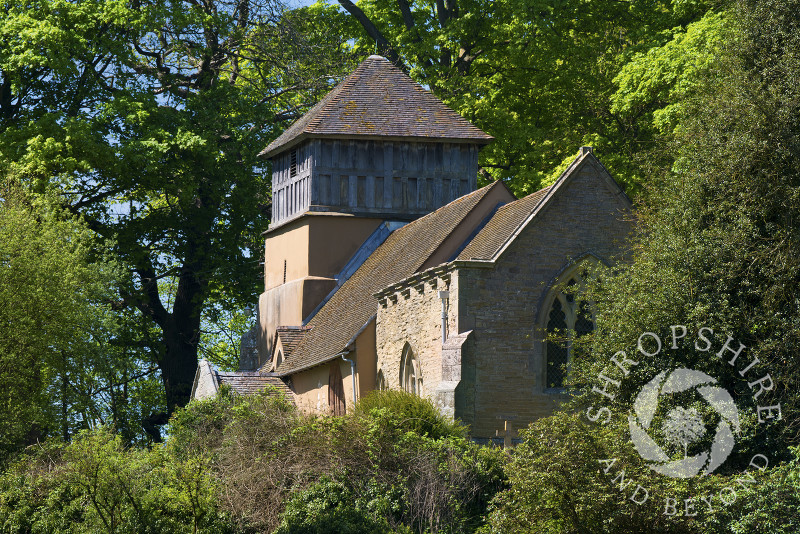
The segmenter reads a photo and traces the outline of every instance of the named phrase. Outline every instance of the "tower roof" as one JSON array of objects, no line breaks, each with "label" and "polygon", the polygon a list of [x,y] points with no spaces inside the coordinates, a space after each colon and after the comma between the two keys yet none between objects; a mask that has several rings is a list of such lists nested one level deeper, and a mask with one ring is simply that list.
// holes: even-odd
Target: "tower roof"
[{"label": "tower roof", "polygon": [[483,145],[494,139],[476,127],[442,102],[383,57],[372,54],[316,105],[262,151],[259,156],[268,158],[308,138],[320,137],[357,139],[382,138],[418,138],[431,141],[470,142]]}]

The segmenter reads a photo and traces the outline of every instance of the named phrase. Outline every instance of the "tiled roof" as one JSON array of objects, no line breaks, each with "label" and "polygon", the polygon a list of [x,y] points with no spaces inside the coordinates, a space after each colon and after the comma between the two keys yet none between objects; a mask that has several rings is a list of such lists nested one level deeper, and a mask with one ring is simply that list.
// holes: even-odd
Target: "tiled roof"
[{"label": "tiled roof", "polygon": [[473,125],[381,56],[374,55],[369,57],[307,113],[293,124],[261,152],[260,156],[268,157],[304,138],[324,136],[418,138],[445,140],[469,140],[481,144],[490,142],[493,138]]},{"label": "tiled roof", "polygon": [[254,394],[268,387],[272,386],[269,395],[276,395],[283,393],[288,400],[293,401],[292,392],[280,378],[275,376],[265,376],[257,372],[223,372],[215,371],[216,379],[220,385],[226,384],[230,386],[234,392],[243,395],[249,395]]},{"label": "tiled roof", "polygon": [[499,250],[510,238],[546,195],[550,188],[547,187],[520,199],[501,206],[481,230],[464,249],[459,255],[457,259],[462,260],[491,260]]},{"label": "tiled roof", "polygon": [[309,331],[308,327],[288,326],[281,326],[277,328],[277,334],[281,341],[284,353],[284,358],[288,357],[294,350],[303,338]]},{"label": "tiled roof", "polygon": [[493,184],[461,197],[437,210],[393,232],[386,240],[341,287],[308,323],[309,331],[291,355],[275,370],[278,375],[286,375],[330,360],[343,350],[377,312],[377,301],[374,294],[386,287],[415,273],[436,250],[452,231],[493,187],[503,187],[499,181]]},{"label": "tiled roof", "polygon": [[501,207],[483,228],[458,256],[457,260],[493,260],[504,248],[535,216],[539,209],[575,176],[588,166],[616,192],[628,208],[631,204],[630,200],[600,161],[594,155],[591,147],[581,147],[579,154],[552,185]]}]

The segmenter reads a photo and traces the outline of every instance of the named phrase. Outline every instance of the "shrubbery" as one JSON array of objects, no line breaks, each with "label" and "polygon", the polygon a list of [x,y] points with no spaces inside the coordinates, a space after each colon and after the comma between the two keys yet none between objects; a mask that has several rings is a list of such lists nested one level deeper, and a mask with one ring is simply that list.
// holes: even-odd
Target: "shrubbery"
[{"label": "shrubbery", "polygon": [[216,488],[203,457],[178,458],[170,446],[151,449],[127,449],[122,446],[121,439],[105,429],[93,432],[83,432],[67,446],[54,443],[31,447],[9,467],[0,479],[0,524],[3,532],[43,534],[93,532],[124,533],[223,533],[232,531],[232,524],[223,511],[216,506]]},{"label": "shrubbery", "polygon": [[467,441],[464,428],[441,417],[430,402],[404,393],[377,393],[364,399],[353,413],[344,417],[310,417],[301,415],[287,400],[269,393],[247,397],[236,396],[225,390],[214,398],[192,403],[172,418],[167,443],[150,449],[124,448],[120,438],[107,429],[83,433],[68,445],[50,443],[29,448],[0,478],[0,530],[13,533],[106,532],[122,533],[239,532],[318,533],[471,532],[481,525],[489,502],[504,486],[503,453]]},{"label": "shrubbery", "polygon": [[[127,448],[107,429],[83,433],[69,444],[47,443],[29,448],[0,476],[0,531],[11,533],[189,533],[363,534],[404,533],[556,533],[599,532],[652,533],[796,532],[800,515],[800,451],[792,449],[793,461],[754,474],[755,482],[745,488],[736,484],[736,474],[679,480],[656,475],[640,459],[622,428],[589,424],[578,415],[562,412],[540,420],[521,432],[525,442],[511,451],[483,447],[466,440],[463,427],[441,418],[428,401],[401,393],[379,393],[367,398],[346,417],[306,417],[284,399],[266,394],[240,398],[225,391],[215,398],[190,404],[173,417],[167,442],[151,449]],[[664,514],[664,495],[678,499],[718,494],[725,487],[737,487],[738,497],[729,507],[715,501],[713,512],[697,501],[696,516]],[[630,499],[639,483],[649,491],[649,502],[639,505]],[[615,458],[613,466],[600,461]]]},{"label": "shrubbery", "polygon": [[[481,534],[522,533],[691,533],[704,534],[743,533],[793,533],[798,531],[800,512],[800,449],[791,449],[794,460],[762,471],[750,469],[747,474],[737,473],[678,479],[658,475],[647,467],[633,448],[624,428],[589,424],[580,415],[561,412],[553,416],[539,420],[522,432],[525,442],[516,448],[506,469],[511,487],[497,495],[485,526],[480,529]],[[640,504],[631,500],[639,484],[648,491],[648,499]],[[722,504],[721,495],[730,500],[732,494],[727,487],[735,491],[735,500],[729,505]],[[644,501],[641,489],[635,496],[637,501]],[[667,498],[676,507],[668,509]],[[690,499],[688,515],[685,499]]]}]

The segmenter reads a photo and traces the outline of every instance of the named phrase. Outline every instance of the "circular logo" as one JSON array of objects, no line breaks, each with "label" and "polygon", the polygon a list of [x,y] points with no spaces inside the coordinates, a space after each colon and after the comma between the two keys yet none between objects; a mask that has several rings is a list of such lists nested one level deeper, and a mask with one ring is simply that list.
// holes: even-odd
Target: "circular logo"
[{"label": "circular logo", "polygon": [[[632,413],[628,418],[632,442],[640,456],[648,462],[651,469],[661,474],[675,478],[688,478],[700,474],[709,474],[722,464],[732,451],[735,443],[732,427],[735,432],[739,432],[739,420],[738,411],[730,393],[716,384],[715,379],[699,371],[679,367],[670,373],[666,371],[661,372],[643,387],[635,399]],[[673,460],[651,436],[653,421],[664,397],[668,395],[696,391],[710,406],[719,417],[714,437],[710,449],[688,454],[689,445],[703,438],[707,432],[706,424],[696,408],[673,407],[662,415],[663,422],[661,428],[664,440],[683,447],[684,458]]]}]

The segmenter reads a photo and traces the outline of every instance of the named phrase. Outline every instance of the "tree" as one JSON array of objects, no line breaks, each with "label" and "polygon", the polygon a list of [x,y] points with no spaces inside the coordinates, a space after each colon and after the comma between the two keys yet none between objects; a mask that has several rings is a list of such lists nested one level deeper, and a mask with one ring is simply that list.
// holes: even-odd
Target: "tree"
[{"label": "tree", "polygon": [[4,183],[0,193],[0,422],[0,462],[22,445],[53,435],[68,439],[77,427],[94,424],[106,417],[113,421],[113,411],[99,394],[128,363],[108,358],[110,352],[104,346],[114,334],[117,327],[110,306],[119,275],[118,265],[96,252],[97,244],[86,226],[44,200],[30,197],[13,185]]},{"label": "tree", "polygon": [[[625,380],[612,404],[624,413],[639,386],[668,367],[684,366],[713,375],[731,394],[745,416],[735,452],[723,468],[745,465],[755,451],[769,452],[775,460],[788,456],[786,445],[797,442],[798,368],[796,348],[800,339],[798,317],[800,262],[797,225],[800,194],[800,131],[798,101],[800,26],[796,2],[778,0],[770,2],[738,1],[724,17],[730,21],[717,59],[701,78],[696,91],[677,109],[675,139],[670,145],[672,166],[664,169],[648,193],[648,203],[640,211],[639,232],[632,245],[632,262],[605,273],[592,297],[598,308],[593,355],[575,361],[576,382],[590,388],[612,354],[621,349],[635,353],[636,340],[642,332],[657,330],[668,337],[670,325],[685,325],[691,334],[703,326],[714,328],[713,345],[721,348],[728,335],[747,346],[747,362],[758,361],[751,378],[738,374],[728,362],[695,351],[690,346],[643,359]],[[782,416],[758,423],[754,405],[781,405]],[[768,374],[773,386],[755,401],[756,388],[747,383]]]},{"label": "tree", "polygon": [[706,532],[697,522],[701,518],[671,517],[664,514],[664,496],[692,496],[722,487],[724,482],[714,477],[706,477],[696,485],[656,475],[642,462],[626,437],[622,425],[590,425],[580,413],[559,412],[550,417],[539,419],[521,432],[524,442],[517,446],[506,468],[510,486],[493,500],[486,526],[480,532],[487,534],[503,532],[536,533],[620,532],[637,533],[660,532],[667,533]]},{"label": "tree", "polygon": [[215,307],[231,309],[253,300],[259,281],[260,232],[266,227],[269,215],[269,173],[255,157],[282,128],[319,98],[348,66],[349,56],[341,34],[341,19],[333,9],[320,6],[287,12],[277,0],[196,1],[166,0],[138,1],[98,0],[76,3],[57,0],[11,4],[0,28],[2,82],[0,152],[10,171],[40,191],[56,186],[69,210],[82,216],[92,230],[114,243],[116,253],[130,269],[130,281],[121,287],[119,307],[138,310],[151,327],[140,327],[142,349],[158,368],[165,387],[167,412],[157,408],[144,422],[154,440],[159,438],[154,425],[165,423],[168,410],[188,402],[205,312]]},{"label": "tree", "polygon": [[688,457],[688,445],[696,441],[703,436],[706,430],[701,416],[695,408],[686,409],[682,407],[676,407],[669,411],[662,426],[665,437],[670,442],[677,445],[682,445],[684,450],[684,458]]},{"label": "tree", "polygon": [[603,2],[519,0],[511,1],[459,0],[419,1],[395,0],[363,0],[357,3],[340,0],[341,4],[362,27],[361,47],[370,51],[374,48],[405,68],[444,101],[498,139],[482,152],[481,167],[484,178],[504,178],[518,195],[531,192],[553,181],[568,163],[580,145],[593,144],[617,178],[631,187],[643,179],[635,157],[643,145],[654,142],[613,106],[614,79],[631,58],[664,44],[710,10],[711,2]]}]

